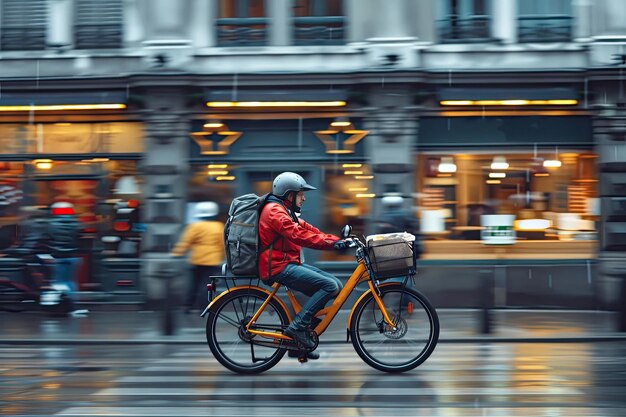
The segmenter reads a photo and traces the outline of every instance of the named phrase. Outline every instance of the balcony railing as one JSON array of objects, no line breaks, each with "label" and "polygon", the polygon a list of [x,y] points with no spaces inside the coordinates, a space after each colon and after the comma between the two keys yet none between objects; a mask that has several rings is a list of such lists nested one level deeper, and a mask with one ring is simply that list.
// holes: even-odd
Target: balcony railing
[{"label": "balcony railing", "polygon": [[269,19],[263,18],[221,18],[217,20],[217,40],[218,46],[262,46],[267,44],[267,28]]},{"label": "balcony railing", "polygon": [[16,28],[14,27],[3,27],[0,32],[0,50],[9,51],[13,51],[42,50],[46,48],[46,29],[45,24],[41,26],[33,26]]},{"label": "balcony railing", "polygon": [[89,24],[91,25],[75,25],[75,49],[113,49],[122,47],[122,28],[121,24],[98,25]]},{"label": "balcony railing", "polygon": [[324,17],[298,17],[294,18],[294,43],[297,45],[339,45],[345,43],[345,36],[344,25],[345,20],[343,16],[326,16]]},{"label": "balcony railing", "polygon": [[445,19],[438,21],[439,38],[442,43],[460,43],[483,42],[492,40],[490,28],[491,20],[491,16],[487,15],[476,15],[465,17],[461,17],[457,15],[450,15]]},{"label": "balcony railing", "polygon": [[518,17],[518,41],[522,43],[531,42],[567,42],[571,40],[572,36],[572,29],[573,17],[565,15],[541,15],[543,16],[528,15]]}]

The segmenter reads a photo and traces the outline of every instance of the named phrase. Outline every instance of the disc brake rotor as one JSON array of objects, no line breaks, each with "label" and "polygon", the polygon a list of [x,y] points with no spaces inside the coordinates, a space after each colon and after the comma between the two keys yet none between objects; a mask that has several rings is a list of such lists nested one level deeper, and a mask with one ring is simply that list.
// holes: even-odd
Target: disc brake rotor
[{"label": "disc brake rotor", "polygon": [[399,339],[403,337],[407,333],[408,327],[405,318],[394,317],[390,317],[395,324],[395,328],[383,322],[384,329],[383,327],[383,333],[387,338],[394,339]]}]

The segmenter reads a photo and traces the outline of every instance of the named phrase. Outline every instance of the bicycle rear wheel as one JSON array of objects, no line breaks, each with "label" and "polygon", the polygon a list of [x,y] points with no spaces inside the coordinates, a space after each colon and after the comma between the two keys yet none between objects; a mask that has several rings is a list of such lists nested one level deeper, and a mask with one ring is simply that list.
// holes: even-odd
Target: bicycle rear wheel
[{"label": "bicycle rear wheel", "polygon": [[386,310],[394,324],[395,328],[385,323],[382,313],[376,302],[372,293],[367,294],[355,307],[350,325],[350,333],[353,345],[359,356],[369,365],[376,369],[387,372],[402,372],[413,369],[425,361],[433,351],[437,343],[439,335],[439,322],[437,313],[426,297],[413,288],[408,288],[399,283],[388,283],[380,286],[381,297]]},{"label": "bicycle rear wheel", "polygon": [[[257,288],[238,288],[218,298],[208,311],[208,317],[206,327],[207,342],[213,355],[223,366],[237,373],[252,374],[261,373],[275,366],[282,358],[286,352],[281,343],[253,335],[246,331],[245,326],[267,298],[269,294]],[[276,330],[281,329],[289,323],[289,316],[283,307],[276,299],[272,299],[256,321],[255,327],[266,330]]]}]

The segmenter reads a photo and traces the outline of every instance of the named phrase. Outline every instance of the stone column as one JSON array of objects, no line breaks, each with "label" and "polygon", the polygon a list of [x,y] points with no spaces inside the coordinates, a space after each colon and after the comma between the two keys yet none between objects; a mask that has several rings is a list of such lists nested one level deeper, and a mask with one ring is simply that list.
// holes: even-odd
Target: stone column
[{"label": "stone column", "polygon": [[435,2],[427,1],[423,2],[411,2],[412,10],[413,10],[411,16],[413,16],[415,22],[414,27],[414,34],[420,41],[433,43],[437,42],[436,23],[441,17],[437,15]]},{"label": "stone column", "polygon": [[413,22],[413,16],[409,11],[414,7],[407,7],[405,0],[372,0],[370,14],[373,24],[373,36],[366,39],[368,44],[364,47],[368,50],[371,67],[391,69],[398,68],[414,68],[420,66],[417,52],[414,47],[417,39],[413,34],[412,26]]},{"label": "stone column", "polygon": [[140,0],[141,8],[145,31],[145,38],[143,45],[146,52],[146,60],[154,67],[167,67],[184,68],[192,60],[192,47],[190,23],[194,21],[194,7],[195,3],[190,0]]},{"label": "stone column", "polygon": [[293,29],[292,24],[292,5],[290,0],[267,0],[266,3],[267,7],[268,25],[268,44],[271,46],[287,46],[292,44],[292,33]]},{"label": "stone column", "polygon": [[374,38],[403,38],[411,36],[409,21],[411,17],[406,14],[405,0],[373,0],[373,9],[377,16]]},{"label": "stone column", "polygon": [[[146,294],[146,299],[149,305],[164,297],[165,282],[157,277],[159,270],[173,266],[169,254],[178,237],[185,215],[189,149],[189,116],[184,110],[184,95],[180,89],[172,88],[153,89],[147,93],[149,109],[146,113],[145,124],[146,142],[144,159],[141,166],[143,177],[144,202],[141,213],[147,228],[142,241],[142,264],[141,277]],[[174,285],[185,285],[187,281],[177,280]]]},{"label": "stone column", "polygon": [[[415,162],[415,154],[413,150],[417,135],[418,121],[415,108],[410,106],[412,97],[401,90],[390,90],[380,91],[371,95],[369,100],[375,106],[368,110],[368,114],[364,120],[364,128],[369,131],[366,141],[366,152],[374,175],[373,190],[377,197],[373,201],[370,213],[371,218],[377,218],[384,212],[380,197],[389,192],[399,193],[405,197],[405,209],[413,208],[414,202],[412,198],[415,186],[414,176]],[[370,222],[369,228],[376,226]],[[367,230],[368,234],[376,230]]]},{"label": "stone column", "polygon": [[138,0],[126,0],[123,4],[124,21],[123,28],[123,43],[124,47],[139,47],[144,38],[144,22],[142,18],[142,12]]},{"label": "stone column", "polygon": [[46,44],[60,48],[67,48],[72,46],[74,42],[73,30],[74,18],[74,0],[51,0],[48,4],[48,26]]},{"label": "stone column", "polygon": [[215,21],[217,18],[217,2],[208,2],[204,0],[193,0],[189,34],[193,47],[200,48],[210,47],[215,45],[216,32]]},{"label": "stone column", "polygon": [[599,233],[599,273],[597,285],[600,307],[620,310],[619,331],[626,331],[626,295],[624,291],[626,284],[626,231],[624,227],[626,215],[626,204],[623,199],[626,194],[626,108],[622,105],[609,105],[595,105],[596,114],[593,127],[595,141],[599,155],[599,167],[601,219],[598,229]]},{"label": "stone column", "polygon": [[512,44],[517,42],[516,36],[517,30],[517,0],[499,0],[494,2],[493,1],[492,29],[492,36],[497,39],[501,40],[502,44]]},{"label": "stone column", "polygon": [[574,20],[573,35],[573,39],[580,41],[587,41],[591,38],[592,34],[593,0],[572,0],[572,15]]},{"label": "stone column", "polygon": [[357,42],[361,42],[374,34],[369,34],[370,23],[369,25],[368,7],[362,7],[367,4],[368,0],[344,0],[344,13],[346,20],[346,40],[348,43]]}]

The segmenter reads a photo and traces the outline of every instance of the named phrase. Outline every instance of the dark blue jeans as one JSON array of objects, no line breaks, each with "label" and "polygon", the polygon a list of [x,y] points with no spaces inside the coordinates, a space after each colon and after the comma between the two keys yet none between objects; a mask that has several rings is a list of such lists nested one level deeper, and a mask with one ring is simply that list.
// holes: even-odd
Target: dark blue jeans
[{"label": "dark blue jeans", "polygon": [[315,267],[305,264],[300,265],[294,264],[288,264],[284,270],[272,277],[272,279],[289,288],[303,293],[310,297],[299,312],[294,318],[290,326],[293,330],[302,330],[311,324],[311,320],[317,312],[323,308],[329,300],[339,293],[342,288],[342,284],[340,280],[334,276]]},{"label": "dark blue jeans", "polygon": [[52,279],[53,283],[66,285],[70,291],[67,293],[70,310],[75,310],[76,293],[75,295],[76,288],[75,277],[81,261],[81,258],[56,258],[52,266]]}]

